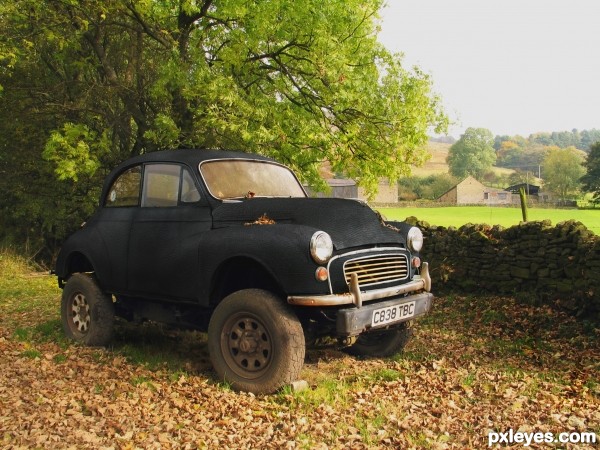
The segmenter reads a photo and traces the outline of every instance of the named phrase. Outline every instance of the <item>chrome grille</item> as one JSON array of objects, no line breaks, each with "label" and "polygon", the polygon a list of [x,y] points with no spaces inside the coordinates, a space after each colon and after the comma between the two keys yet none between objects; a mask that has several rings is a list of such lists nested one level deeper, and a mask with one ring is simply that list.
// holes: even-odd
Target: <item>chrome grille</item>
[{"label": "chrome grille", "polygon": [[356,274],[358,278],[359,287],[364,287],[391,282],[404,280],[408,278],[409,274],[408,259],[406,255],[402,254],[384,254],[382,255],[371,255],[350,260],[345,262],[344,267],[344,275],[347,284],[350,284],[352,274]]}]

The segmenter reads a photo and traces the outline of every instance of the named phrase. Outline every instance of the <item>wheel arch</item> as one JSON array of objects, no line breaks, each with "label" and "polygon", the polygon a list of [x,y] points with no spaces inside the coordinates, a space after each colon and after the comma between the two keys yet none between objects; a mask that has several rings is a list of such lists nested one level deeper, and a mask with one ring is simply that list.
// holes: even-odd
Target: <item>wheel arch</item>
[{"label": "wheel arch", "polygon": [[215,306],[223,299],[234,292],[246,289],[262,289],[270,292],[282,298],[285,296],[284,290],[271,270],[264,264],[254,258],[247,256],[238,256],[227,259],[220,264],[212,278],[210,293],[210,305]]},{"label": "wheel arch", "polygon": [[68,253],[69,254],[60,255],[56,265],[56,272],[58,279],[59,287],[63,288],[67,280],[75,273],[93,273],[96,271],[95,266],[91,259],[83,252],[75,250]]},{"label": "wheel arch", "polygon": [[66,260],[65,267],[65,272],[66,278],[74,273],[90,273],[95,272],[95,268],[90,258],[82,252],[78,251],[74,251],[69,254]]}]

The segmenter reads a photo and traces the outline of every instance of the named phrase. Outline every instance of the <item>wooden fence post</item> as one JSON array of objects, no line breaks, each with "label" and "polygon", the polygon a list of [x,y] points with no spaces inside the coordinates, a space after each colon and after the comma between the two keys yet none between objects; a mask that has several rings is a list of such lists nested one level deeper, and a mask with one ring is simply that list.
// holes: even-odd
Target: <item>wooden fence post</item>
[{"label": "wooden fence post", "polygon": [[523,221],[526,222],[528,221],[528,212],[527,199],[524,187],[521,187],[519,190],[521,206]]}]

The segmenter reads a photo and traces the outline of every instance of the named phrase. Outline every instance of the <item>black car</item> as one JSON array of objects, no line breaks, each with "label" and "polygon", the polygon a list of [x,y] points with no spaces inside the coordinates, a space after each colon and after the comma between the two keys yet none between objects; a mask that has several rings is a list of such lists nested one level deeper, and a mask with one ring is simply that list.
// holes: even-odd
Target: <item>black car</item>
[{"label": "black car", "polygon": [[270,158],[242,153],[210,150],[175,150],[150,153],[132,158],[114,169],[105,182],[96,213],[64,243],[54,268],[63,291],[61,311],[64,330],[69,337],[91,346],[105,345],[110,341],[116,316],[135,322],[150,320],[179,327],[207,331],[210,356],[218,377],[229,381],[236,389],[269,393],[297,379],[303,364],[306,344],[325,337],[335,337],[356,355],[389,356],[402,350],[410,335],[409,321],[428,312],[433,298],[427,264],[418,257],[424,239],[419,229],[400,222],[386,222],[366,204],[355,200],[310,198],[292,171]]}]

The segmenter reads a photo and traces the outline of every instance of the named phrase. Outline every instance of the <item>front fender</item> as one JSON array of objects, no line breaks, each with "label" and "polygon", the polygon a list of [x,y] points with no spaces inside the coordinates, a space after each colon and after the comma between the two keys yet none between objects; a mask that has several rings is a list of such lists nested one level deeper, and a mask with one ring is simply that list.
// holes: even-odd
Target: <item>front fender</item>
[{"label": "front fender", "polygon": [[328,283],[317,281],[314,274],[318,266],[311,258],[309,248],[310,240],[316,229],[307,226],[284,224],[268,225],[234,226],[212,230],[204,234],[199,243],[200,299],[208,299],[211,283],[219,267],[233,258],[243,257],[254,260],[270,273],[287,295],[303,293],[308,294],[323,294],[328,292]]}]

